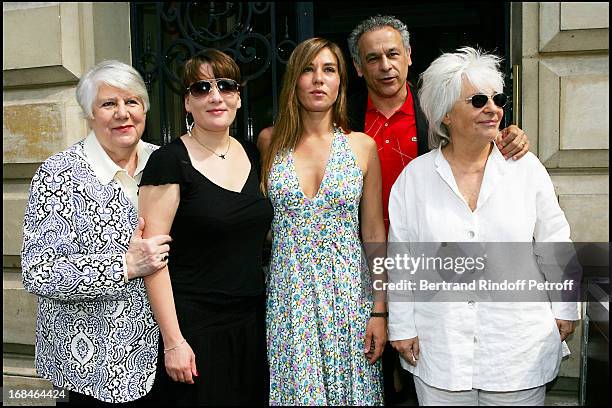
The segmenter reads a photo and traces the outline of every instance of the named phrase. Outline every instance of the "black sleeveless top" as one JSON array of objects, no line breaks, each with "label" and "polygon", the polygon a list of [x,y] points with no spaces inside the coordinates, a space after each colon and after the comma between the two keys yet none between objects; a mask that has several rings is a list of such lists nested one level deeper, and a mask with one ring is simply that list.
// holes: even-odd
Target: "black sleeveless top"
[{"label": "black sleeveless top", "polygon": [[240,192],[228,190],[214,183],[193,167],[182,139],[178,138],[152,153],[144,170],[140,185],[157,185],[175,183],[180,185],[180,202],[170,232],[169,271],[179,323],[183,320],[191,320],[212,306],[228,306],[248,303],[250,299],[261,299],[264,292],[264,279],[262,265],[262,248],[272,220],[273,210],[269,200],[263,196],[259,188],[260,163],[258,150],[251,142],[240,141],[251,163],[251,169],[245,184]]}]

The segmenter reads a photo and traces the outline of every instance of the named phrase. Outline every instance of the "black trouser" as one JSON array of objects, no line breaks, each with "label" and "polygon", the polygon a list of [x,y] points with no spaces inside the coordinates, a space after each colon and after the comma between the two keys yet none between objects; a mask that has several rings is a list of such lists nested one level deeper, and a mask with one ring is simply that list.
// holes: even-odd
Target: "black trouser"
[{"label": "black trouser", "polygon": [[[398,352],[387,342],[382,358],[384,390],[384,401],[385,405],[397,405],[408,400],[416,401],[416,392],[413,379],[412,374],[402,368],[400,364]],[[396,369],[400,380],[400,386],[397,392],[395,388]]]}]

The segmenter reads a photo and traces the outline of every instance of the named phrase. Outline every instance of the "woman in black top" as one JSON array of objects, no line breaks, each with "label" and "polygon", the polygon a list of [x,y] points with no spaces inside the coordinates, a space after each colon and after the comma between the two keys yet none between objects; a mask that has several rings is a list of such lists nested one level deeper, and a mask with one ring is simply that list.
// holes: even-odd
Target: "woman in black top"
[{"label": "woman in black top", "polygon": [[186,63],[184,76],[186,112],[194,121],[187,121],[187,133],[155,152],[150,158],[143,174],[139,196],[140,212],[146,222],[144,237],[168,232],[173,239],[169,255],[168,267],[144,280],[155,317],[160,327],[161,335],[157,374],[151,397],[155,400],[188,405],[209,404],[265,404],[267,396],[267,372],[263,315],[264,280],[261,264],[262,247],[272,218],[272,206],[259,190],[259,154],[254,145],[232,138],[229,129],[241,104],[239,89],[240,74],[238,67],[230,57],[220,51],[208,50],[195,56]]}]

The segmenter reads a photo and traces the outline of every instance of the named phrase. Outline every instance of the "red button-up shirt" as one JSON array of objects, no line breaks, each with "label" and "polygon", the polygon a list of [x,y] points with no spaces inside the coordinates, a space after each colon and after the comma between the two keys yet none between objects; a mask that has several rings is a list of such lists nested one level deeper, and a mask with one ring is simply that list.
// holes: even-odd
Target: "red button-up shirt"
[{"label": "red button-up shirt", "polygon": [[391,188],[405,166],[413,159],[417,157],[418,153],[416,121],[414,109],[413,96],[407,86],[408,93],[404,104],[388,119],[375,108],[369,96],[366,111],[364,132],[375,139],[377,145],[382,174],[382,193],[384,220],[387,233],[389,226],[388,204]]}]

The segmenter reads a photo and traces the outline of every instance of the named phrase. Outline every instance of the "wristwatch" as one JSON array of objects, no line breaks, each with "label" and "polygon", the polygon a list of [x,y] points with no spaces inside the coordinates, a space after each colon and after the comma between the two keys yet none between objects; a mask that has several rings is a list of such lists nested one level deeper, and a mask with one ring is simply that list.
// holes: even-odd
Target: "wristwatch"
[{"label": "wristwatch", "polygon": [[388,318],[389,314],[388,312],[371,312],[370,315],[372,317],[379,317]]}]

